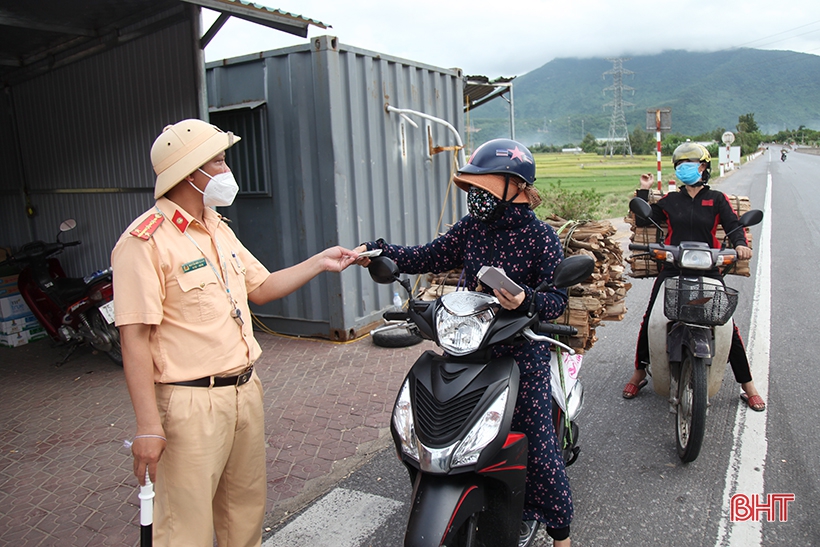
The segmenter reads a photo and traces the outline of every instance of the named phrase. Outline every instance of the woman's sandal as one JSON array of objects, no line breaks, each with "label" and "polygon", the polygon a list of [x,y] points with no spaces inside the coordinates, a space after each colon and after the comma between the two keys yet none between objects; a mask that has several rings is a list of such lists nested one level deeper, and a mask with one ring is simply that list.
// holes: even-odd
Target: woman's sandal
[{"label": "woman's sandal", "polygon": [[630,382],[625,385],[622,395],[624,399],[631,399],[635,397],[641,389],[647,385],[648,381],[646,379],[642,379],[638,385],[636,385]]},{"label": "woman's sandal", "polygon": [[756,395],[750,396],[744,392],[740,394],[740,398],[748,405],[750,409],[757,412],[761,412],[765,410],[766,406],[764,401],[760,395]]}]

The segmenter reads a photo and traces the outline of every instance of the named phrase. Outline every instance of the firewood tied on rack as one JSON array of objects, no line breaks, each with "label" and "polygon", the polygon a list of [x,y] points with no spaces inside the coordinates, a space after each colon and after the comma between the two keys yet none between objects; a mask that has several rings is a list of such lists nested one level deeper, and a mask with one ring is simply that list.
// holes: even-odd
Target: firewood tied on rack
[{"label": "firewood tied on rack", "polygon": [[578,334],[570,338],[567,344],[580,353],[583,353],[591,348],[597,340],[596,329],[602,321],[621,321],[627,310],[625,303],[626,293],[631,287],[631,283],[626,282],[624,260],[621,246],[614,238],[617,231],[610,221],[568,221],[554,215],[545,219],[557,232],[562,244],[565,257],[581,254],[592,257],[595,261],[595,267],[591,276],[587,279],[569,289],[569,299],[566,311],[556,322],[571,325],[578,330]]},{"label": "firewood tied on rack", "polygon": [[[578,335],[561,340],[581,354],[592,347],[596,340],[596,327],[603,321],[617,321],[623,319],[626,312],[625,298],[631,284],[625,281],[625,269],[621,247],[613,237],[617,231],[609,221],[590,221],[586,222],[568,221],[555,216],[545,219],[558,233],[566,257],[582,253],[595,259],[595,269],[588,279],[570,289],[568,305],[564,314],[556,319],[556,323],[573,325],[578,331]],[[426,277],[431,286],[419,291],[419,297],[425,300],[432,300],[455,289],[461,274],[461,268],[440,274],[430,274]]]},{"label": "firewood tied on rack", "polygon": [[[630,276],[635,278],[654,277],[658,275],[658,265],[640,252],[632,252],[627,260],[631,267]],[[630,242],[645,245],[658,242],[658,230],[655,226],[641,227],[636,226],[634,214],[630,212],[624,219],[630,226],[631,233]],[[740,216],[751,209],[749,198],[745,196],[727,195],[734,210]],[[731,275],[750,276],[750,267],[749,260],[740,260],[730,272]],[[649,203],[654,203],[664,195],[657,191],[651,191],[649,198]],[[725,233],[721,225],[717,230],[716,235],[718,241],[722,243]],[[745,234],[751,248],[752,242],[752,234],[747,227]],[[666,223],[659,223],[664,230],[661,239],[666,236]]]}]

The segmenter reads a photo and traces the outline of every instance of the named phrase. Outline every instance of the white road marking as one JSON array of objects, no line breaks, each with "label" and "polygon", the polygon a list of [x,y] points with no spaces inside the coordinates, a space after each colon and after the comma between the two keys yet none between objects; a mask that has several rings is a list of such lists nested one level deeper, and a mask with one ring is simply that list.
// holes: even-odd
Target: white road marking
[{"label": "white road marking", "polygon": [[[730,522],[730,502],[733,494],[741,494],[759,496],[764,494],[764,474],[767,451],[767,411],[760,413],[752,411],[746,404],[740,403],[738,408],[735,421],[733,446],[728,466],[722,504],[722,515],[715,547],[752,547],[762,545],[762,524],[754,519],[743,522]],[[771,195],[772,179],[770,171],[767,176],[767,184],[763,211],[764,215],[759,243],[756,247],[757,265],[748,350],[753,379],[761,396],[768,401],[771,318]]]},{"label": "white road marking", "polygon": [[394,500],[349,489],[336,488],[273,536],[263,543],[262,547],[357,547],[386,521],[388,517],[401,507],[402,503]]}]

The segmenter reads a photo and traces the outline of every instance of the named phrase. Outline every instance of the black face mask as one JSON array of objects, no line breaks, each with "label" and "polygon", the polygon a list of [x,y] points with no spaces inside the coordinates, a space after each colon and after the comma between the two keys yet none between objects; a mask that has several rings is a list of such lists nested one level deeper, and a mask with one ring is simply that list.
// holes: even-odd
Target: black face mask
[{"label": "black face mask", "polygon": [[467,199],[468,209],[471,215],[481,222],[489,222],[497,218],[496,213],[499,209],[500,200],[486,190],[473,186],[469,187]]},{"label": "black face mask", "polygon": [[[490,223],[502,217],[505,211],[519,194],[520,190],[508,200],[500,199],[496,197],[488,191],[475,186],[470,186],[467,199],[468,205],[468,210],[473,217],[482,222]],[[509,176],[506,181],[509,188]]]}]

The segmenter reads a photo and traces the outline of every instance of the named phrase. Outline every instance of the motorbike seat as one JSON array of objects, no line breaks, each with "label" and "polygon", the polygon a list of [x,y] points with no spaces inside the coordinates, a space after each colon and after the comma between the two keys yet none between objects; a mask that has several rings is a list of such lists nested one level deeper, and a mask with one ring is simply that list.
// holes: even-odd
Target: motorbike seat
[{"label": "motorbike seat", "polygon": [[88,289],[88,287],[82,278],[58,278],[54,280],[56,292],[59,296],[67,305],[77,301],[85,295]]}]

